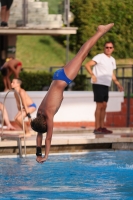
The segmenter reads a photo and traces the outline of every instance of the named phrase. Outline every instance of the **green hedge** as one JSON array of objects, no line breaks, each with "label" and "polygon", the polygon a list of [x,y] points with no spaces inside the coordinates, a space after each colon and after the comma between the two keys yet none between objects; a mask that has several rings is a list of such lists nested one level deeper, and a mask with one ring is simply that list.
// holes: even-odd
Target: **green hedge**
[{"label": "green hedge", "polygon": [[78,75],[73,82],[75,83],[74,88],[73,86],[73,90],[78,91],[82,91],[86,90],[86,75]]},{"label": "green hedge", "polygon": [[[22,71],[20,74],[20,78],[22,81],[23,82],[22,87],[27,91],[42,91],[44,87],[48,88],[50,86],[52,79],[53,74],[48,72],[43,71],[39,72],[30,72]],[[77,90],[81,91],[85,90],[86,84],[86,75],[78,75],[75,79],[74,81],[75,85],[73,88],[73,90]],[[3,91],[4,89],[4,87],[2,77],[0,73],[0,91]],[[66,91],[68,88],[67,86]]]},{"label": "green hedge", "polygon": [[20,74],[20,78],[23,82],[23,83],[22,87],[27,91],[42,91],[43,87],[45,86],[49,86],[51,82],[52,78],[52,74],[50,73],[48,73],[44,71],[42,72],[23,72]]},{"label": "green hedge", "polygon": [[[130,96],[130,98],[133,98],[133,93],[131,93]],[[124,97],[127,98],[127,94],[125,94]]]},{"label": "green hedge", "polygon": [[[97,26],[100,24],[105,24],[113,22],[115,23],[115,25],[107,34],[102,37],[92,49],[89,55],[90,58],[103,51],[103,44],[107,41],[113,41],[115,44],[115,58],[133,58],[133,36],[132,32],[133,28],[133,0],[112,0],[114,1],[108,0],[72,0],[70,1],[71,11],[75,17],[73,22],[70,26],[78,27],[78,30],[76,35],[71,35],[70,38],[70,48],[76,52],[80,49],[81,45],[89,39],[96,31]],[[65,39],[65,35],[63,40],[63,36],[59,38],[61,38],[63,43]]]},{"label": "green hedge", "polygon": [[[26,72],[24,71],[20,73],[20,78],[22,81],[23,82],[22,87],[27,91],[40,91],[42,90],[44,86],[46,86],[50,85],[52,78],[52,74],[45,72],[35,72],[37,73],[31,72]],[[4,89],[3,80],[2,82],[2,77],[0,74],[0,83],[3,83],[1,84],[0,85],[0,91],[3,91]]]}]

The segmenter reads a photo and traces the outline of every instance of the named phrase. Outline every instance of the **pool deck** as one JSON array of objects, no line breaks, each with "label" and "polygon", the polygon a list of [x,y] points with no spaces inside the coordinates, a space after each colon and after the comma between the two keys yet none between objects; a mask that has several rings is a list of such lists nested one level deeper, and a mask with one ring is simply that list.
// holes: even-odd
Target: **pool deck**
[{"label": "pool deck", "polygon": [[[113,134],[94,134],[93,131],[94,127],[60,127],[62,128],[55,127],[53,133],[53,134],[50,153],[76,152],[82,152],[97,149],[111,149],[116,150],[120,149],[125,150],[133,150],[133,128],[111,128],[112,131],[113,129]],[[19,138],[21,141],[22,147],[24,147],[24,139],[23,132],[20,130],[10,131],[5,129],[3,134],[4,138],[0,140],[0,156],[7,155],[17,155],[19,154],[18,141],[14,138]],[[25,137],[26,145],[26,153],[29,154],[35,154],[36,148],[36,133],[33,131],[31,131],[31,135]],[[44,134],[43,145],[45,145],[45,135],[47,134]]]}]

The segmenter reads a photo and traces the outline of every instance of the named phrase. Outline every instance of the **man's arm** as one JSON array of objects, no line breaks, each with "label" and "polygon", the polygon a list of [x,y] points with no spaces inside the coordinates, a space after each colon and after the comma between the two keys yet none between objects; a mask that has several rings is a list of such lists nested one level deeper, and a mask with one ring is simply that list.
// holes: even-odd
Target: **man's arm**
[{"label": "man's arm", "polygon": [[2,67],[2,68],[6,67],[4,68],[8,67],[7,62],[5,62]]},{"label": "man's arm", "polygon": [[114,73],[112,75],[112,79],[115,84],[116,84],[120,91],[123,91],[124,90],[122,86],[118,80],[117,79]]},{"label": "man's arm", "polygon": [[86,63],[85,67],[91,76],[93,82],[95,83],[97,81],[96,77],[93,72],[91,68],[95,65],[96,65],[96,62],[92,60],[90,61],[87,63]]},{"label": "man's arm", "polygon": [[36,139],[36,154],[37,158],[36,156],[36,161],[39,162],[42,158],[42,146],[43,134],[42,133],[38,133]]},{"label": "man's arm", "polygon": [[15,93],[14,91],[14,97],[15,97],[18,110],[21,111],[20,103],[18,95],[18,94],[17,90]]},{"label": "man's arm", "polygon": [[29,111],[27,106],[26,97],[26,91],[22,89],[21,90],[20,95],[22,102],[22,104],[25,110],[25,111],[27,115]]},{"label": "man's arm", "polygon": [[28,118],[28,121],[31,122],[31,117],[28,106],[27,107],[26,97],[27,95],[25,90],[21,89],[20,94],[20,98],[21,96],[22,103],[25,113],[24,119],[27,115]]},{"label": "man's arm", "polygon": [[13,72],[15,77],[18,78],[18,74],[15,68],[13,63],[10,63],[9,67],[12,71]]},{"label": "man's arm", "polygon": [[[46,119],[47,127],[47,133],[45,141],[45,154],[43,158],[37,158],[36,160],[41,163],[46,161],[48,157],[50,149],[52,137],[53,131],[53,118],[48,118]],[[37,146],[41,144],[37,143]]]}]

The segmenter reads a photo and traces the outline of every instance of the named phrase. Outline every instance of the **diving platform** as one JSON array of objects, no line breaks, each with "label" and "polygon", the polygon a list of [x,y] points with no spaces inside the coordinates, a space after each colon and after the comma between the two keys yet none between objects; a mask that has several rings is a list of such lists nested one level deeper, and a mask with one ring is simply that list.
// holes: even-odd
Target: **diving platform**
[{"label": "diving platform", "polygon": [[39,25],[41,26],[25,27],[27,26],[23,27],[0,27],[0,35],[67,35],[76,34],[78,29],[77,27],[69,27],[53,28],[44,28],[43,25]]}]

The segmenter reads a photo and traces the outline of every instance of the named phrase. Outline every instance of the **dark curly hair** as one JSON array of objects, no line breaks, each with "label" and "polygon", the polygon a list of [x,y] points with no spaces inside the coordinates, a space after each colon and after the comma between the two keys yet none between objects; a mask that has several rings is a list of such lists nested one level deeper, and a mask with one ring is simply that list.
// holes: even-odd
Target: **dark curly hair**
[{"label": "dark curly hair", "polygon": [[35,131],[39,133],[43,133],[47,132],[47,126],[45,117],[42,115],[38,115],[36,118],[31,121],[31,128]]}]

